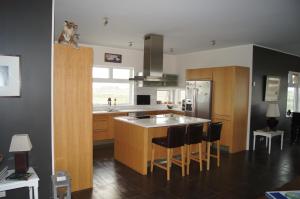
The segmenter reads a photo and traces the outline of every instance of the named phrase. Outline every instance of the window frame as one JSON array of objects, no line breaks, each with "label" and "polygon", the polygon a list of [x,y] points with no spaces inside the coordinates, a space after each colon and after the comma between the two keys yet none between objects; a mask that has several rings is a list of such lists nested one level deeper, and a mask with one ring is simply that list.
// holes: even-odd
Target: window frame
[{"label": "window frame", "polygon": [[[157,88],[156,91],[156,101],[161,101],[159,100],[158,99],[158,92],[160,91],[164,91],[168,92],[168,100],[167,105],[169,101],[170,102],[172,100],[171,97],[171,91],[172,93],[171,89],[168,89],[164,88],[166,89]],[[162,102],[162,104],[165,104],[165,102]]]},{"label": "window frame", "polygon": [[[92,77],[92,83],[128,83],[130,88],[129,99],[129,103],[127,104],[117,104],[117,106],[124,106],[133,105],[134,103],[134,83],[128,79],[114,79],[113,76],[113,69],[129,69],[130,71],[130,77],[133,77],[134,73],[134,67],[115,66],[96,65],[93,65],[93,69],[94,67],[103,68],[109,68],[109,78],[96,78]],[[93,107],[103,107],[108,105],[106,104],[94,104],[93,102]]]},{"label": "window frame", "polygon": [[[158,101],[157,96],[157,92],[160,91],[168,91],[168,98],[169,102],[170,102],[175,105],[181,105],[181,102],[177,101],[180,100],[181,96],[181,93],[183,90],[185,94],[185,89],[177,87],[170,87],[168,88],[157,88],[156,91],[156,101]],[[162,104],[164,104],[163,102]]]},{"label": "window frame", "polygon": [[[289,88],[293,88],[294,89],[293,96],[294,99],[293,104],[293,110],[290,111],[293,112],[298,112],[300,108],[300,104],[299,100],[300,98],[299,93],[300,85],[298,81],[295,85],[292,81],[292,75],[294,75],[294,74],[298,76],[298,80],[299,82],[300,80],[300,72],[290,71],[288,73],[288,80],[287,97],[287,102],[288,104],[288,96]],[[286,113],[287,113],[288,109],[289,110],[287,105],[286,103]],[[290,116],[286,114],[286,118],[287,117],[291,117]]]}]

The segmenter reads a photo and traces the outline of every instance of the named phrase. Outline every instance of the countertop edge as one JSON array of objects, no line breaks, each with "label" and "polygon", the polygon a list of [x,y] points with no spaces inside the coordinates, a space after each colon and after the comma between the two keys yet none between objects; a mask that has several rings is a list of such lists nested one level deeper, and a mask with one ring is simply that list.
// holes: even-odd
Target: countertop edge
[{"label": "countertop edge", "polygon": [[185,123],[171,124],[167,124],[151,125],[147,125],[147,126],[132,122],[131,122],[127,120],[126,120],[121,116],[119,117],[114,117],[114,119],[119,121],[127,123],[133,125],[145,128],[153,128],[166,127],[180,125],[196,124],[199,123],[207,123],[211,121],[211,120],[200,118],[197,119],[202,119],[207,121],[200,122],[198,121]]},{"label": "countertop edge", "polygon": [[122,111],[124,110],[114,111],[109,112],[105,111],[93,111],[93,113],[91,113],[96,115],[99,114],[116,114],[123,113],[138,112],[146,112],[150,111],[148,112],[155,111],[172,111],[184,113],[184,111],[177,109],[179,110],[175,109],[155,109],[151,110],[153,109],[149,110],[145,109],[146,110],[126,110]]}]

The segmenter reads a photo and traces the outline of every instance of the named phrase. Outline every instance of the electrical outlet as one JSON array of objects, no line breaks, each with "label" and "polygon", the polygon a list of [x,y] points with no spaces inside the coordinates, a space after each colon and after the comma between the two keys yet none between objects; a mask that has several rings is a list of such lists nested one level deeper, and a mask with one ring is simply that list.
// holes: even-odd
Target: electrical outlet
[{"label": "electrical outlet", "polygon": [[3,191],[1,192],[0,193],[0,198],[5,197],[6,197],[6,193],[7,192]]}]

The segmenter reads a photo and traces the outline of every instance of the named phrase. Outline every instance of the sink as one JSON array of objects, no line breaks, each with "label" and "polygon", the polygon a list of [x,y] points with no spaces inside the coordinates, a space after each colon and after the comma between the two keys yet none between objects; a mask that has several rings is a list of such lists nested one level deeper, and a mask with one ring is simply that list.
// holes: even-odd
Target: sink
[{"label": "sink", "polygon": [[109,108],[108,107],[107,112],[118,112],[119,110],[113,108]]},{"label": "sink", "polygon": [[134,118],[141,119],[148,119],[152,117],[149,115],[145,115],[143,116],[137,116]]}]

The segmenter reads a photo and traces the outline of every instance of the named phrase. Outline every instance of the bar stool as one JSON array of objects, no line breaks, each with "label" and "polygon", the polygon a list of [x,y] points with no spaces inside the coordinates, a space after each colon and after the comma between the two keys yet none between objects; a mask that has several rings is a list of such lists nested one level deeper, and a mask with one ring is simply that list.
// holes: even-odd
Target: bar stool
[{"label": "bar stool", "polygon": [[[200,171],[201,173],[202,169],[202,140],[203,128],[203,124],[192,124],[187,127],[187,130],[185,142],[187,151],[187,175],[189,175],[190,160],[193,160],[199,163]],[[198,158],[197,155],[193,155],[191,150],[191,146],[197,144],[198,146]]]},{"label": "bar stool", "polygon": [[[169,182],[170,178],[170,170],[172,163],[172,162],[182,168],[182,176],[186,175],[185,174],[184,167],[185,161],[184,146],[185,138],[186,126],[172,126],[168,128],[167,133],[167,137],[163,137],[155,138],[152,139],[152,146],[151,167],[151,172],[153,172],[153,167],[154,165],[167,171],[167,179]],[[163,166],[162,164],[156,163],[154,161],[155,149],[155,145],[162,147],[167,149],[167,166]],[[174,159],[173,158],[173,150],[174,148],[178,148],[180,147],[181,149],[181,161]]]},{"label": "bar stool", "polygon": [[[203,141],[206,141],[207,143],[207,153],[205,161],[207,161],[207,170],[209,170],[210,166],[210,157],[216,158],[217,160],[217,165],[219,168],[220,164],[220,141],[222,126],[222,122],[218,122],[214,123],[211,123],[208,127],[207,134],[204,134],[203,137]],[[215,141],[217,144],[217,155],[213,154],[211,154],[211,143],[212,145]]]}]

